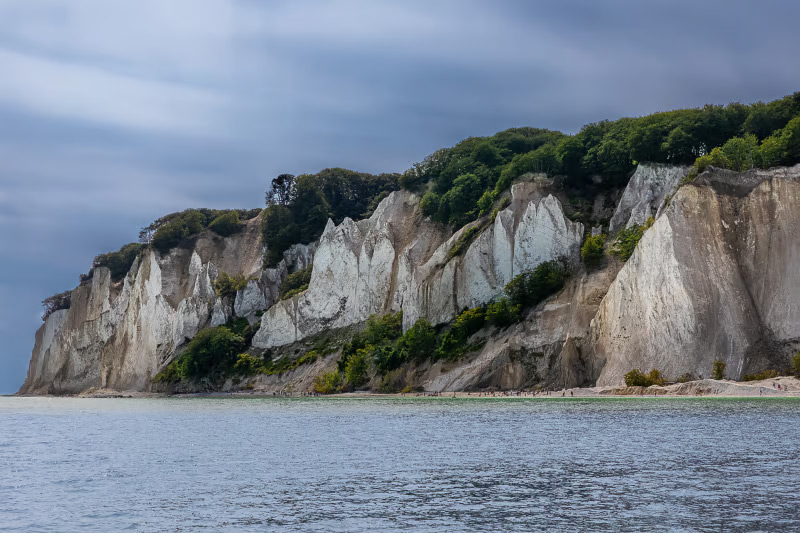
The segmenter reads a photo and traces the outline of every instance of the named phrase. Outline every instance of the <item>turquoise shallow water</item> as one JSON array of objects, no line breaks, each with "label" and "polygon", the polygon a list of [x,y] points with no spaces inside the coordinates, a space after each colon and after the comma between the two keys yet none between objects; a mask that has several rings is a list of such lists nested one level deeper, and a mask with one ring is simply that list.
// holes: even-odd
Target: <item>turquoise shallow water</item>
[{"label": "turquoise shallow water", "polygon": [[193,398],[117,399],[0,398],[0,531],[383,531],[679,530],[738,531],[800,531],[800,401],[793,399],[323,399]]}]

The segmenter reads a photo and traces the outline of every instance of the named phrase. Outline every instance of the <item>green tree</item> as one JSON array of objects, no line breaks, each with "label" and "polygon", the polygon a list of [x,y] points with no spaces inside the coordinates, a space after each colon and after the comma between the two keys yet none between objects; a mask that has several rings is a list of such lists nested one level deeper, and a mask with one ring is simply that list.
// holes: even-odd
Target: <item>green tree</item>
[{"label": "green tree", "polygon": [[426,319],[422,318],[416,321],[397,342],[397,349],[400,354],[400,359],[404,361],[408,360],[421,361],[430,356],[436,348],[436,336],[435,331],[429,322]]},{"label": "green tree", "polygon": [[581,258],[587,268],[593,268],[597,267],[602,259],[604,252],[604,246],[606,238],[606,234],[600,234],[598,235],[587,235],[587,236],[581,248]]},{"label": "green tree", "polygon": [[187,381],[192,381],[213,376],[224,372],[235,364],[238,358],[238,354],[242,353],[246,347],[244,339],[222,326],[201,330],[189,343],[180,361],[180,372],[183,379]]},{"label": "green tree", "polygon": [[348,359],[345,368],[345,379],[348,384],[354,388],[361,386],[368,380],[369,358],[370,352],[366,349],[360,349]]},{"label": "green tree", "polygon": [[339,371],[330,371],[316,377],[314,383],[314,391],[320,394],[332,394],[338,391],[341,384],[341,375]]},{"label": "green tree", "polygon": [[429,216],[433,216],[439,211],[441,199],[440,195],[433,191],[429,191],[423,195],[420,205],[421,210],[424,215]]}]

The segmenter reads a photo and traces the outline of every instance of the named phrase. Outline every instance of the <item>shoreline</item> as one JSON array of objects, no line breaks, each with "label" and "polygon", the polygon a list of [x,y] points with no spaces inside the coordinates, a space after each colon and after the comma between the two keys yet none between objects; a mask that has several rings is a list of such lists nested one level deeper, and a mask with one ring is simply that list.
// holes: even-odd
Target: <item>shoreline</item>
[{"label": "shoreline", "polygon": [[547,391],[522,390],[470,392],[458,391],[391,393],[360,391],[325,395],[310,393],[294,393],[260,390],[224,392],[203,392],[175,394],[95,389],[76,394],[64,395],[8,395],[8,397],[55,397],[78,398],[157,398],[212,397],[275,398],[388,399],[407,399],[422,398],[445,399],[545,399],[630,398],[785,398],[800,397],[800,378],[783,376],[764,380],[745,382],[707,379],[661,386],[641,387],[584,387]]}]

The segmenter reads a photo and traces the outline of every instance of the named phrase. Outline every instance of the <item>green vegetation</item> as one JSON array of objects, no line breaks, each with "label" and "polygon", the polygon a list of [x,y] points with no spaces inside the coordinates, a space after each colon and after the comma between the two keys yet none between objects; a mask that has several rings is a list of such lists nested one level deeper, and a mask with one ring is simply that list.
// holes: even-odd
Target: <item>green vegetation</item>
[{"label": "green vegetation", "polygon": [[630,258],[643,235],[645,231],[651,227],[655,219],[651,217],[642,225],[635,224],[621,230],[620,231],[611,249],[611,253],[617,256],[624,262]]},{"label": "green vegetation", "polygon": [[603,234],[593,236],[588,234],[581,248],[581,259],[588,269],[596,268],[599,265],[604,253],[604,246],[607,236]]},{"label": "green vegetation", "polygon": [[648,387],[654,385],[664,386],[665,380],[661,372],[657,369],[653,369],[647,374],[642,373],[639,369],[634,369],[625,374],[624,379],[626,386],[637,386]]},{"label": "green vegetation", "polygon": [[375,200],[398,188],[398,175],[392,174],[371,175],[338,168],[324,170],[315,175],[308,174],[295,177],[289,174],[283,174],[272,180],[271,186],[267,194],[267,206],[262,215],[262,233],[267,249],[266,266],[275,266],[281,259],[283,254],[292,244],[312,242],[320,236],[329,218],[338,224],[348,217],[356,220],[368,216],[377,204]]},{"label": "green vegetation", "polygon": [[203,378],[213,378],[225,374],[237,363],[238,356],[246,347],[244,338],[235,334],[226,327],[220,326],[202,330],[190,341],[185,351],[177,362],[177,368],[182,379],[186,381],[197,381]]},{"label": "green vegetation", "polygon": [[521,308],[534,306],[563,287],[569,277],[570,273],[566,260],[560,259],[540,263],[533,271],[520,274],[514,277],[505,287],[505,291],[512,304]]},{"label": "green vegetation", "polygon": [[650,162],[674,164],[691,164],[698,160],[698,166],[710,164],[740,170],[756,166],[766,167],[800,161],[800,92],[769,103],[716,105],[658,113],[638,118],[625,118],[588,124],[576,135],[568,136],[558,132],[532,128],[513,128],[488,137],[471,137],[450,148],[440,149],[406,171],[399,179],[401,187],[419,191],[430,187],[423,200],[423,212],[437,220],[459,227],[485,213],[496,195],[508,189],[514,180],[529,172],[564,176],[563,185],[574,195],[590,196],[597,191],[622,186],[638,162]]},{"label": "green vegetation", "polygon": [[452,259],[453,258],[464,253],[477,236],[481,233],[482,228],[479,226],[473,226],[462,233],[454,243],[449,252],[448,257]]},{"label": "green vegetation", "polygon": [[676,381],[679,383],[685,383],[697,380],[698,378],[692,374],[690,373],[686,373],[678,377]]},{"label": "green vegetation", "polygon": [[43,309],[42,320],[46,320],[49,315],[56,311],[64,309],[69,309],[71,305],[71,291],[67,291],[45,298],[42,302]]},{"label": "green vegetation", "polygon": [[[752,374],[746,374],[742,376],[742,381],[755,381],[767,379],[775,378],[781,375],[780,372],[773,369],[768,369],[761,372]],[[714,379],[724,379],[724,377],[719,378]]]},{"label": "green vegetation", "polygon": [[241,273],[235,276],[231,276],[222,270],[214,282],[214,288],[216,295],[222,298],[235,296],[237,292],[245,288],[248,281]]},{"label": "green vegetation", "polygon": [[312,269],[313,265],[310,265],[305,268],[288,275],[281,285],[280,290],[280,299],[283,300],[287,299],[308,289],[311,277]]},{"label": "green vegetation", "polygon": [[341,384],[341,375],[339,371],[334,370],[317,376],[314,382],[314,391],[320,394],[332,394],[339,391]]},{"label": "green vegetation", "polygon": [[[217,233],[224,235],[227,230],[230,234],[240,229],[239,220],[250,220],[260,213],[261,209],[242,210],[188,209],[184,211],[170,214],[160,218],[141,230],[139,236],[140,242],[151,245],[162,254],[179,245],[188,245],[195,236],[214,223]],[[235,217],[222,217],[233,212],[238,218],[236,222],[237,226],[234,228],[230,221]]]},{"label": "green vegetation", "polygon": [[103,267],[109,268],[111,275],[112,281],[118,281],[124,278],[130,269],[133,263],[145,246],[139,243],[131,243],[124,246],[117,251],[99,255],[94,258],[92,270],[87,278],[90,278],[94,268]]},{"label": "green vegetation", "polygon": [[790,120],[783,128],[775,130],[773,134],[760,141],[758,136],[752,133],[737,137],[730,138],[721,146],[713,148],[710,153],[698,157],[686,180],[691,180],[710,166],[732,170],[741,172],[753,168],[768,168],[779,165],[790,165],[800,161],[800,115]]},{"label": "green vegetation", "polygon": [[259,326],[251,326],[245,317],[230,320],[226,325],[201,330],[189,343],[183,354],[171,363],[153,379],[153,383],[175,384],[180,382],[195,383],[202,381],[212,385],[228,377],[247,377],[259,374],[269,375],[282,373],[316,361],[321,353],[315,349],[310,350],[297,359],[292,360],[285,356],[273,361],[267,353],[263,359],[245,352]]},{"label": "green vegetation", "polygon": [[485,313],[486,320],[490,325],[501,328],[507,327],[519,321],[521,317],[521,306],[512,304],[510,299],[506,297],[502,297],[496,301],[489,304]]},{"label": "green vegetation", "polygon": [[223,237],[232,235],[241,229],[241,226],[238,212],[234,211],[231,211],[220,215],[209,223],[208,228]]},{"label": "green vegetation", "polygon": [[800,350],[792,356],[791,361],[791,368],[792,372],[796,377],[800,377]]},{"label": "green vegetation", "polygon": [[721,380],[725,379],[726,364],[722,359],[718,359],[713,362],[712,369],[711,378],[715,380]]}]

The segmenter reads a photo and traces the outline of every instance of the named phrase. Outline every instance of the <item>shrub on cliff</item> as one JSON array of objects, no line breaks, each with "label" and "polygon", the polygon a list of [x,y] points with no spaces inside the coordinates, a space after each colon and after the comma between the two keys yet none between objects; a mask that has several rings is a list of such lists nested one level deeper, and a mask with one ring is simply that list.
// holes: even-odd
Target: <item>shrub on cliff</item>
[{"label": "shrub on cliff", "polygon": [[240,222],[239,213],[235,211],[230,211],[215,218],[207,227],[222,237],[233,235],[243,227]]},{"label": "shrub on cliff", "polygon": [[521,316],[521,309],[519,305],[513,305],[507,297],[503,297],[496,301],[489,304],[486,311],[486,321],[495,327],[504,328],[518,321]]},{"label": "shrub on cliff", "polygon": [[236,335],[224,326],[202,329],[189,343],[184,353],[180,359],[179,367],[182,380],[193,381],[218,375],[232,368],[235,364],[239,354],[243,352],[246,347],[245,340],[240,336]]},{"label": "shrub on cliff", "polygon": [[453,258],[466,252],[466,251],[475,239],[480,233],[482,228],[479,226],[473,226],[463,232],[453,244],[449,252],[448,257]]},{"label": "shrub on cliff", "polygon": [[535,305],[562,288],[569,277],[570,272],[566,260],[560,259],[542,262],[533,271],[522,273],[514,277],[505,287],[505,291],[512,304],[521,308]]},{"label": "shrub on cliff", "polygon": [[604,246],[606,238],[606,234],[594,235],[596,236],[588,235],[586,238],[581,248],[581,258],[587,268],[591,269],[597,267],[602,259],[604,252]]},{"label": "shrub on cliff", "polygon": [[71,295],[72,291],[67,291],[50,296],[44,299],[42,302],[43,309],[42,320],[46,320],[50,314],[58,310],[69,309],[71,305]]},{"label": "shrub on cliff", "polygon": [[624,375],[624,379],[626,386],[637,386],[648,387],[654,385],[658,385],[663,386],[665,383],[662,373],[657,369],[653,369],[647,374],[642,373],[639,369],[634,369]]},{"label": "shrub on cliff", "polygon": [[761,380],[774,378],[780,376],[779,372],[773,369],[769,369],[756,373],[750,374],[746,374],[742,376],[742,381],[757,381]]},{"label": "shrub on cliff", "polygon": [[619,232],[615,241],[611,249],[611,253],[617,256],[624,262],[630,259],[636,247],[647,229],[653,225],[654,221],[652,216],[642,225],[635,224],[623,229]]},{"label": "shrub on cliff", "polygon": [[222,298],[235,296],[236,293],[246,287],[248,280],[241,274],[231,276],[222,270],[214,282],[214,288],[216,295]]},{"label": "shrub on cliff", "polygon": [[287,299],[295,295],[308,289],[311,277],[313,265],[309,265],[308,267],[299,270],[287,276],[285,280],[281,283],[280,290],[280,299],[282,300]]},{"label": "shrub on cliff", "polygon": [[712,369],[711,378],[715,380],[721,380],[725,379],[726,364],[722,359],[718,359],[713,362]]},{"label": "shrub on cliff", "polygon": [[205,216],[198,210],[191,209],[175,215],[157,228],[152,237],[151,243],[154,248],[160,252],[164,253],[177,246],[186,239],[201,232],[205,226]]},{"label": "shrub on cliff", "polygon": [[96,256],[93,262],[93,268],[102,267],[108,267],[113,281],[118,281],[125,277],[134,262],[144,247],[144,245],[139,243],[131,243],[122,247],[117,251]]}]

